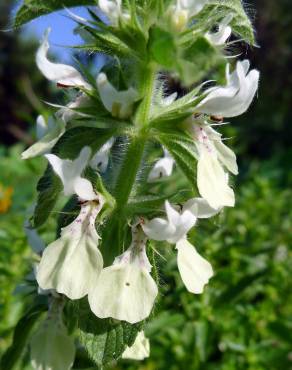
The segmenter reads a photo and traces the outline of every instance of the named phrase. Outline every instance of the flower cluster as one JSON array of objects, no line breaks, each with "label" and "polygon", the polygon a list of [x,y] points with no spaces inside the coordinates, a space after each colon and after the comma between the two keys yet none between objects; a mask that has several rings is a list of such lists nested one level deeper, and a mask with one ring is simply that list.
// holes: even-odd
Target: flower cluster
[{"label": "flower cluster", "polygon": [[[204,84],[181,98],[178,93],[167,94],[155,63],[147,63],[147,68],[142,69],[142,86],[136,86],[133,79],[122,90],[115,85],[109,71],[104,69],[91,78],[86,77],[73,66],[53,62],[48,58],[49,45],[49,29],[36,53],[37,66],[45,77],[62,89],[78,91],[73,100],[65,106],[59,106],[54,116],[47,119],[40,115],[36,121],[38,141],[21,154],[23,159],[43,155],[48,161],[51,176],[61,184],[64,196],[74,200],[78,211],[71,223],[63,222],[59,237],[45,248],[35,231],[26,226],[26,231],[29,239],[41,257],[36,270],[36,279],[40,289],[70,300],[79,300],[84,298],[93,314],[100,319],[110,318],[135,324],[147,319],[153,310],[159,291],[159,286],[152,273],[153,259],[148,259],[149,249],[154,243],[163,248],[174,245],[177,255],[177,266],[182,282],[190,293],[201,294],[214,273],[211,265],[188,240],[188,235],[200,219],[205,219],[217,215],[225,207],[234,207],[235,197],[229,174],[238,175],[238,170],[235,153],[225,144],[223,136],[214,129],[224,123],[224,118],[234,117],[243,114],[249,107],[258,89],[259,71],[250,68],[249,60],[238,61],[234,67],[226,63],[226,83],[204,89]],[[208,0],[177,0],[168,6],[165,17],[175,35],[184,35],[188,27],[207,4]],[[113,45],[119,28],[132,26],[131,19],[133,15],[121,0],[99,0],[99,6],[106,18],[104,25],[98,20],[101,31],[107,27],[112,31],[110,40]],[[192,177],[192,194],[178,203],[172,197],[150,192],[163,181],[170,182],[178,169]],[[202,30],[202,38],[217,52],[224,49],[232,32],[233,14],[221,18],[216,32]],[[71,368],[73,353],[58,312],[58,326],[49,328],[46,335],[55,337],[68,348],[65,366],[52,365],[52,369]],[[141,330],[133,346],[126,348],[123,357],[141,359],[149,356],[149,343]],[[145,142],[158,143],[163,157],[146,159]],[[44,329],[40,329],[33,341],[33,359],[35,368],[43,368],[37,341]],[[91,27],[89,22],[78,18],[78,23],[86,29]],[[145,211],[145,204],[149,198],[157,199]],[[113,151],[119,155],[118,161],[113,164]],[[154,73],[149,78],[143,74],[153,69]],[[86,132],[96,132],[96,137],[86,136]],[[111,250],[117,251],[113,258],[109,257]],[[135,198],[141,187],[142,196]],[[57,353],[59,349],[53,348],[49,350]],[[74,131],[76,126],[85,130]],[[131,38],[127,27],[127,40]],[[144,177],[144,186],[139,186]],[[97,128],[89,131],[84,128]]]}]

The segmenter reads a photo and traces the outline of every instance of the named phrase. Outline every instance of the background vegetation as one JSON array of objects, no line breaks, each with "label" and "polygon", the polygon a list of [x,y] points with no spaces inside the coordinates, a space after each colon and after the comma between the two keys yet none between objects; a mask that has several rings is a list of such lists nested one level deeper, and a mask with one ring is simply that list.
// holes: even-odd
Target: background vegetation
[{"label": "background vegetation", "polygon": [[[202,220],[194,232],[192,241],[214,266],[216,273],[203,296],[194,296],[185,292],[175,267],[175,257],[159,260],[158,269],[161,273],[162,294],[156,308],[156,315],[148,326],[146,332],[151,341],[151,358],[139,364],[125,361],[115,369],[164,370],[200,369],[209,370],[292,370],[292,301],[291,297],[292,275],[292,196],[291,145],[292,59],[292,5],[290,0],[257,0],[249,5],[250,13],[254,16],[259,48],[251,50],[242,49],[243,57],[249,57],[262,74],[258,99],[247,114],[234,120],[226,130],[226,135],[234,137],[233,146],[239,156],[240,174],[235,185],[237,200],[236,208],[227,210],[214,221]],[[30,303],[29,295],[19,285],[31,270],[30,251],[23,229],[23,224],[34,197],[33,190],[44,163],[40,159],[23,163],[20,159],[20,154],[24,147],[33,140],[33,124],[36,115],[45,108],[36,96],[49,100],[53,93],[35,67],[34,60],[35,41],[24,42],[20,33],[0,33],[0,133],[0,206],[5,200],[4,189],[13,188],[12,203],[0,215],[0,357],[11,342],[13,328]],[[4,0],[0,6],[0,29],[6,28],[12,2]],[[46,241],[51,239],[50,234],[43,236]],[[166,254],[172,254],[172,250],[165,250]]]}]

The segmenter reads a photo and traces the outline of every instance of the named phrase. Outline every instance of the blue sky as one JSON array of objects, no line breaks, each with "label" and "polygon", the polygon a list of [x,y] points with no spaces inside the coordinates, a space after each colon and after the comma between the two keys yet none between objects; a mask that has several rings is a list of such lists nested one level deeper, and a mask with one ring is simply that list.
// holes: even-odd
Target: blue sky
[{"label": "blue sky", "polygon": [[[51,28],[51,31],[49,39],[52,53],[57,54],[60,61],[66,62],[70,61],[70,57],[71,53],[70,49],[62,47],[67,46],[78,45],[84,42],[82,40],[78,35],[74,35],[73,30],[76,26],[76,23],[68,17],[66,10],[62,10],[48,15],[42,16],[30,22],[30,23],[23,27],[23,37],[33,37],[37,39],[41,40],[45,30],[49,27]],[[88,18],[88,13],[85,7],[78,7],[69,9],[76,14],[83,17]]]}]

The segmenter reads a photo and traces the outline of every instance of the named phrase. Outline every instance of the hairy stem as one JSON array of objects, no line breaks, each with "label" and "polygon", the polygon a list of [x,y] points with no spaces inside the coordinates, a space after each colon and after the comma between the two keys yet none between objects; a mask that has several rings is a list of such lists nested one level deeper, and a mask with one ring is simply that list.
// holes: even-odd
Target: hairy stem
[{"label": "hairy stem", "polygon": [[132,191],[141,163],[147,138],[147,127],[149,120],[149,114],[151,103],[155,78],[155,69],[149,65],[145,70],[141,89],[143,94],[143,99],[137,111],[135,119],[135,129],[133,135],[129,138],[130,142],[116,183],[116,191],[117,207],[121,210],[126,205]]},{"label": "hairy stem", "polygon": [[112,214],[110,219],[103,231],[101,249],[104,256],[105,267],[111,265],[115,257],[122,251],[127,229],[127,221],[125,211],[129,198],[135,185],[138,172],[140,168],[143,157],[145,145],[148,136],[147,131],[149,120],[149,115],[152,97],[155,78],[155,70],[148,67],[143,75],[143,83],[141,87],[141,91],[143,99],[137,111],[134,122],[135,126],[129,136],[129,144],[126,152],[123,161],[116,183],[114,193],[116,200],[116,206],[115,210]]}]

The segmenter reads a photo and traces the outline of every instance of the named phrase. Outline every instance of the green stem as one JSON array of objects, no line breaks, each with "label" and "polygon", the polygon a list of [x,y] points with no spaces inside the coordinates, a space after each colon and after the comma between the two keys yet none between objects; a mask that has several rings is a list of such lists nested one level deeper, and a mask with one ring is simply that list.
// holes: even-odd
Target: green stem
[{"label": "green stem", "polygon": [[135,128],[131,137],[129,137],[130,141],[116,184],[115,191],[117,203],[117,207],[120,211],[126,205],[132,191],[141,163],[147,138],[147,128],[152,97],[155,78],[155,71],[153,67],[150,66],[145,69],[144,74],[143,82],[141,90],[144,97],[137,111],[135,119]]},{"label": "green stem", "polygon": [[115,192],[117,204],[118,209],[120,210],[126,205],[132,190],[141,162],[143,155],[145,143],[145,136],[140,135],[132,138],[127,150],[116,184],[116,190]]},{"label": "green stem", "polygon": [[135,119],[135,123],[137,127],[144,128],[148,123],[151,104],[153,93],[154,84],[156,75],[156,70],[154,65],[149,65],[140,73],[142,74],[141,79],[142,80],[141,93],[144,98],[139,107]]},{"label": "green stem", "polygon": [[136,181],[137,174],[140,168],[143,157],[145,145],[148,136],[147,131],[152,96],[155,77],[155,72],[152,68],[148,68],[143,75],[143,84],[141,87],[142,96],[144,97],[137,111],[134,122],[135,126],[132,131],[128,136],[129,142],[116,183],[114,192],[116,201],[116,208],[112,215],[110,220],[103,232],[101,249],[104,256],[105,267],[111,265],[115,257],[121,253],[121,248],[125,238],[126,228],[125,208],[131,194]]}]

